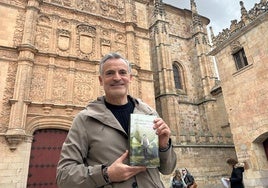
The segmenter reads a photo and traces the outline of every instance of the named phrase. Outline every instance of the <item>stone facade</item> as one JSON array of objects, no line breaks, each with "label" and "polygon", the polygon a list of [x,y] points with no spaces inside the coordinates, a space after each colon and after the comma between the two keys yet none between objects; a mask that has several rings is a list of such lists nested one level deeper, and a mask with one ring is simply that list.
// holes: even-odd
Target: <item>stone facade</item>
[{"label": "stone facade", "polygon": [[[89,101],[104,93],[98,82],[98,63],[102,56],[108,52],[113,51],[119,52],[132,62],[134,78],[129,91],[131,95],[138,97],[157,109],[159,113],[171,127],[173,144],[178,157],[178,168],[185,167],[189,169],[195,177],[200,188],[221,187],[220,177],[229,175],[230,171],[224,161],[229,157],[236,157],[230,126],[219,82],[216,76],[212,58],[206,54],[210,51],[207,31],[208,19],[198,14],[195,2],[191,0],[191,10],[182,10],[163,3],[159,0],[153,2],[148,0],[120,0],[116,1],[74,0],[5,0],[0,2],[0,22],[1,26],[0,37],[0,142],[1,160],[0,167],[0,187],[10,188],[15,187],[21,188],[26,187],[31,153],[31,147],[35,131],[43,129],[69,129],[73,118]],[[179,70],[181,88],[177,88],[174,81],[174,65]],[[167,188],[171,176],[162,176]]]},{"label": "stone facade", "polygon": [[[214,47],[210,55],[215,55],[217,60],[223,93],[234,141],[237,156],[239,161],[246,161],[249,165],[249,169],[245,171],[245,178],[244,180],[246,187],[263,188],[268,187],[268,165],[267,161],[268,157],[268,110],[267,106],[268,98],[268,86],[267,82],[268,76],[268,43],[265,41],[268,41],[268,1],[261,1],[248,11],[244,7],[243,2],[240,2],[241,8],[241,21],[233,20],[230,28],[224,30],[217,36],[212,36]],[[246,66],[238,69],[235,61],[234,54],[243,48],[247,62]]]}]

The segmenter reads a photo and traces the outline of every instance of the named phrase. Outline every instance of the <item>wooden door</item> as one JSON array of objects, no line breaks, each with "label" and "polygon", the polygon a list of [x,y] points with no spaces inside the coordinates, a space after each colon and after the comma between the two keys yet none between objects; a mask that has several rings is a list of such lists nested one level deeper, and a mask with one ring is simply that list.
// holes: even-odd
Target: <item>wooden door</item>
[{"label": "wooden door", "polygon": [[27,188],[57,188],[56,181],[56,169],[60,154],[62,145],[67,135],[67,131],[56,129],[45,129],[41,130],[37,130],[34,134],[32,146],[31,150],[29,170],[27,184]]}]

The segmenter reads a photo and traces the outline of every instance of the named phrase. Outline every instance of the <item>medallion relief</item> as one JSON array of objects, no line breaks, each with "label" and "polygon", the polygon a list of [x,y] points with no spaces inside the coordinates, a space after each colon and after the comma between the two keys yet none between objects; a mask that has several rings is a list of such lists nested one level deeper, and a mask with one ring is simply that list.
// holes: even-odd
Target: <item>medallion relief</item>
[{"label": "medallion relief", "polygon": [[[93,76],[86,72],[79,72],[75,75],[74,90],[74,103],[79,104],[86,105],[87,102],[93,99],[94,94],[94,90],[93,88],[95,84],[93,80]],[[95,89],[96,91],[96,88]]]}]

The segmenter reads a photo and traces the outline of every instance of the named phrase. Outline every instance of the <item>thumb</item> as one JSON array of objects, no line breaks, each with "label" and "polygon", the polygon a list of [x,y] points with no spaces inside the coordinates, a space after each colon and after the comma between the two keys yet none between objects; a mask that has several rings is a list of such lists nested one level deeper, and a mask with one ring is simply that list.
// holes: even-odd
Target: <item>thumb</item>
[{"label": "thumb", "polygon": [[127,158],[129,151],[127,150],[126,149],[125,153],[124,153],[115,161],[119,162],[122,162]]}]

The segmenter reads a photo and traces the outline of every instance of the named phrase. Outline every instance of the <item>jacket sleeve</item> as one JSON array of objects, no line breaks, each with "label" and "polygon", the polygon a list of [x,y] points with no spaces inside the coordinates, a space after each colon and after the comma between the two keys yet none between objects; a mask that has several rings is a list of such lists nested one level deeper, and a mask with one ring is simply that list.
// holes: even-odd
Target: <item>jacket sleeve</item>
[{"label": "jacket sleeve", "polygon": [[168,150],[164,151],[159,151],[160,163],[159,171],[164,175],[168,175],[172,173],[176,166],[177,158],[175,153],[173,149],[171,139],[169,139],[169,146]]},{"label": "jacket sleeve", "polygon": [[78,115],[74,120],[71,129],[70,129],[65,141],[63,144],[59,162],[58,162],[56,179],[57,183],[60,188],[77,188],[75,187],[84,188],[90,188],[99,187],[105,185],[106,183],[102,175],[102,165],[99,164],[94,166],[88,166],[84,163],[87,156],[89,146],[86,131],[83,125],[82,117]]}]

